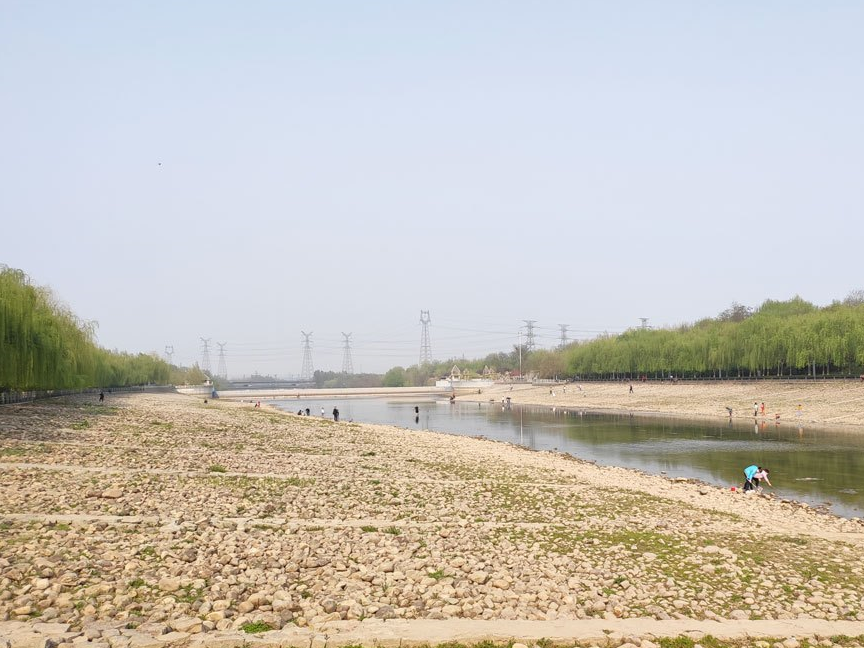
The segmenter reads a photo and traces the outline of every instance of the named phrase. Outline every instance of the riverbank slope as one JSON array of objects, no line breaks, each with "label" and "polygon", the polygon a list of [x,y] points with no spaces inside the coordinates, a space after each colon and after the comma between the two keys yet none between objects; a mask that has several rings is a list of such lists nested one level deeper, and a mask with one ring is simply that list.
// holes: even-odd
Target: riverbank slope
[{"label": "riverbank slope", "polygon": [[209,401],[170,394],[112,395],[104,405],[87,398],[57,399],[3,409],[0,421],[0,632],[13,648],[26,648],[46,638],[60,648],[138,648],[161,645],[237,646],[257,632],[261,645],[414,645],[426,641],[537,640],[547,637],[599,646],[629,643],[654,648],[656,638],[691,631],[729,637],[793,634],[838,645],[854,645],[834,635],[864,635],[864,523],[818,513],[805,505],[586,463],[561,454],[540,452],[485,440],[286,414],[247,404]]}]

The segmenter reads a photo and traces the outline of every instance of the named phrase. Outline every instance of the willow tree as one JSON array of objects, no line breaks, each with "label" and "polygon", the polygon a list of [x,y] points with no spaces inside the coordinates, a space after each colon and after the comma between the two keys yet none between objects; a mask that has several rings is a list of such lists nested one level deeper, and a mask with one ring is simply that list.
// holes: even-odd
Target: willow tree
[{"label": "willow tree", "polygon": [[76,389],[99,386],[120,386],[150,383],[168,383],[170,365],[153,355],[141,354],[135,356],[106,351],[95,344],[95,324],[81,321],[46,288],[33,286],[21,270],[0,266],[0,390],[43,390]]}]

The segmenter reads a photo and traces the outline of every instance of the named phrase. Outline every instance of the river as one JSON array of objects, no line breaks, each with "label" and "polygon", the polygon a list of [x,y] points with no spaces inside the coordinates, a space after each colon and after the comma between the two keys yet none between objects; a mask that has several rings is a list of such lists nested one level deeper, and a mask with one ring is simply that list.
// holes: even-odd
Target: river
[{"label": "river", "polygon": [[487,438],[517,444],[536,450],[557,450],[602,465],[615,465],[673,477],[686,477],[729,488],[743,486],[743,468],[754,463],[769,468],[773,490],[778,496],[828,508],[843,517],[864,517],[864,436],[858,432],[798,428],[769,422],[752,425],[728,421],[690,421],[676,418],[582,412],[576,409],[523,406],[504,407],[499,403],[456,403],[419,396],[407,399],[367,398],[291,399],[270,401],[286,412],[309,408],[313,416],[331,417],[334,406],[340,410],[340,419]]}]

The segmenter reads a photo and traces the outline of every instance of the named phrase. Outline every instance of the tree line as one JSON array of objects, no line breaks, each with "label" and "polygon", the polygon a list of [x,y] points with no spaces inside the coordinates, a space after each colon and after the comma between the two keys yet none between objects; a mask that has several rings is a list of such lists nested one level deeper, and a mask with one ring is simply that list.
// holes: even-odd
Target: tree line
[{"label": "tree line", "polygon": [[150,384],[168,384],[175,381],[183,383],[188,370],[177,369],[155,355],[125,353],[103,349],[95,343],[95,323],[82,321],[67,307],[58,301],[48,288],[33,286],[24,271],[0,265],[0,391],[16,391],[82,389],[94,387],[119,387]]},{"label": "tree line", "polygon": [[864,366],[864,302],[859,294],[855,293],[843,301],[821,308],[798,297],[785,301],[767,300],[755,312],[735,304],[716,318],[709,318],[673,329],[632,329],[618,336],[604,336],[590,342],[572,345],[563,351],[565,369],[574,376],[603,377],[673,376],[691,378],[828,376],[859,374]]},{"label": "tree line", "polygon": [[455,364],[466,377],[479,377],[487,370],[497,377],[507,375],[522,376],[550,379],[636,379],[640,377],[713,378],[825,376],[856,376],[864,372],[864,291],[855,291],[842,300],[821,308],[798,297],[785,301],[766,300],[757,310],[735,303],[716,317],[672,328],[650,329],[634,328],[617,335],[603,335],[590,341],[574,342],[558,349],[532,350],[514,345],[511,352],[491,354],[479,360],[453,359],[408,367],[394,367],[383,376],[384,386],[423,385],[448,374]]},{"label": "tree line", "polygon": [[[474,359],[457,358],[391,369],[382,376],[315,372],[316,387],[413,386],[432,384],[458,366],[464,377],[521,377],[575,379],[636,379],[641,376],[692,378],[775,377],[860,375],[864,369],[864,291],[855,291],[842,300],[821,308],[798,297],[785,301],[766,300],[757,310],[735,303],[716,317],[673,328],[629,330],[619,335],[607,335],[555,349],[531,350],[524,346]],[[173,367],[155,354],[131,354],[103,349],[95,343],[95,323],[81,321],[46,288],[33,286],[24,272],[0,264],[0,391],[18,391],[118,387],[149,384],[198,384],[207,378],[197,366],[186,368]]]}]

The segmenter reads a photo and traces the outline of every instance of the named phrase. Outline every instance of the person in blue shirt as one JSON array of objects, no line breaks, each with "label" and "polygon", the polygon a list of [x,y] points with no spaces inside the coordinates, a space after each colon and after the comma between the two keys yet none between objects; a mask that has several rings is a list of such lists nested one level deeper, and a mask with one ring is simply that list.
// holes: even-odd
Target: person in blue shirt
[{"label": "person in blue shirt", "polygon": [[757,465],[751,465],[744,469],[745,478],[744,491],[756,490],[759,487],[760,481],[764,479],[767,484],[771,486],[770,480],[768,478],[769,470]]}]

